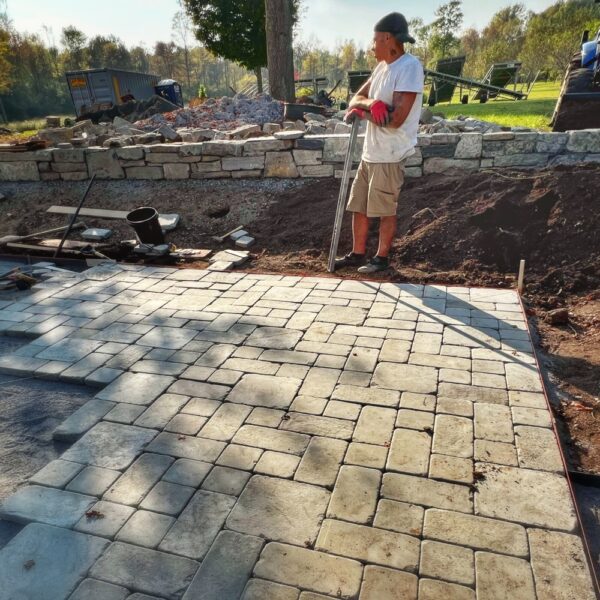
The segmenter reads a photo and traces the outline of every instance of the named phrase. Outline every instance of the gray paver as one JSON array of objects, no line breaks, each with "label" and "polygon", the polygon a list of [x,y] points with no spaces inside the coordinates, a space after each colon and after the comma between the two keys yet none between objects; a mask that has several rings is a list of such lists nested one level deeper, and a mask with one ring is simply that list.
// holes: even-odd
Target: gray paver
[{"label": "gray paver", "polygon": [[172,377],[154,374],[138,373],[125,373],[97,394],[97,398],[114,402],[125,402],[133,404],[149,405],[154,400],[161,394],[175,381]]},{"label": "gray paver", "polygon": [[[306,542],[315,542],[330,496],[329,492],[321,488],[305,484],[282,479],[272,478],[256,475],[250,481],[242,493],[239,500],[227,520],[227,527],[236,531],[273,540],[302,545]],[[304,507],[300,513],[296,509],[300,505]],[[293,519],[288,518],[291,514],[295,515]]]},{"label": "gray paver", "polygon": [[478,597],[482,600],[493,600],[510,595],[511,600],[537,600],[531,567],[528,561],[518,558],[483,552],[476,552],[477,591]]},{"label": "gray paver", "polygon": [[66,490],[88,495],[101,497],[104,493],[121,474],[119,471],[97,467],[90,466],[85,468],[66,486]]},{"label": "gray paver", "polygon": [[286,430],[313,435],[343,439],[351,439],[354,428],[354,424],[348,420],[317,416],[301,413],[291,412],[286,416],[290,417],[282,422],[281,429]]},{"label": "gray paver", "polygon": [[36,473],[29,479],[30,483],[59,488],[65,487],[71,479],[75,477],[83,467],[83,465],[58,459],[51,462]]},{"label": "gray paver", "polygon": [[419,575],[423,577],[431,577],[437,579],[443,579],[447,581],[467,585],[473,585],[475,581],[474,553],[471,549],[429,540],[422,542],[419,571]]},{"label": "gray paver", "polygon": [[102,342],[92,340],[68,338],[46,348],[36,355],[37,359],[57,360],[69,363],[75,363],[96,350],[102,345]]},{"label": "gray paver", "polygon": [[182,485],[198,488],[212,467],[212,464],[199,461],[182,458],[175,461],[164,475],[163,480]]},{"label": "gray paver", "polygon": [[150,548],[156,548],[168,530],[175,521],[175,518],[171,516],[138,509],[117,534],[116,539],[123,542]]},{"label": "gray paver", "polygon": [[414,536],[421,536],[424,514],[424,509],[416,505],[384,499],[380,499],[374,521],[374,526],[381,528],[408,534]]},{"label": "gray paver", "polygon": [[334,484],[348,444],[344,441],[321,437],[313,437],[309,443],[308,447],[303,456],[295,475],[295,480],[316,485],[332,488]]},{"label": "gray paver", "polygon": [[268,598],[270,600],[298,600],[300,592],[298,589],[280,584],[275,583],[260,579],[250,579],[245,589],[241,600],[264,600]]},{"label": "gray paver", "polygon": [[53,438],[60,441],[71,442],[77,439],[102,419],[110,410],[114,408],[115,403],[96,399],[92,399],[79,408],[57,427],[53,432]]},{"label": "gray paver", "polygon": [[275,430],[270,428],[250,425],[244,425],[238,431],[232,441],[239,444],[257,447],[262,449],[301,455],[308,445],[310,438],[306,435],[288,431]]},{"label": "gray paver", "polygon": [[135,424],[136,426],[158,429],[164,428],[168,423],[188,401],[188,397],[175,394],[164,394],[158,398],[136,419]]},{"label": "gray paver", "polygon": [[398,471],[422,475],[426,475],[428,470],[431,442],[431,437],[428,433],[407,429],[396,429],[393,435],[387,461],[387,470],[394,471]]},{"label": "gray paver", "polygon": [[433,368],[420,366],[380,362],[376,368],[373,377],[373,385],[383,388],[401,391],[407,391],[426,394],[431,393],[435,393],[437,389],[437,370]]},{"label": "gray paver", "polygon": [[113,503],[103,501],[99,501],[75,524],[74,529],[81,532],[102,537],[113,538],[118,531],[135,511],[133,508]]},{"label": "gray paver", "polygon": [[182,348],[195,337],[196,332],[192,330],[187,330],[182,328],[166,327],[155,327],[138,340],[137,344],[144,346],[152,346],[150,347],[178,350]]},{"label": "gray paver", "polygon": [[125,588],[108,583],[92,579],[84,579],[70,597],[69,595],[69,600],[87,600],[91,598],[95,600],[125,600],[129,595],[129,591]]},{"label": "gray paver", "polygon": [[114,542],[92,568],[89,576],[105,581],[126,587],[132,590],[150,594],[157,594],[170,600],[179,600],[190,583],[198,567],[198,563],[189,559],[168,554],[119,542]]},{"label": "gray paver", "polygon": [[422,578],[419,582],[419,600],[438,600],[441,598],[448,598],[454,600],[475,600],[476,596],[475,592],[470,588],[456,584],[435,580]]},{"label": "gray paver", "polygon": [[205,556],[236,501],[235,497],[208,491],[200,490],[194,496],[160,544],[159,549],[168,552],[200,560]]},{"label": "gray paver", "polygon": [[301,384],[301,380],[292,378],[252,374],[244,376],[236,385],[226,399],[230,402],[245,404],[256,406],[262,406],[268,408],[287,409],[290,405]]},{"label": "gray paver", "polygon": [[158,435],[148,447],[148,451],[172,456],[180,458],[187,458],[209,462],[216,460],[224,448],[226,444],[219,441],[174,434],[163,432]]},{"label": "gray paver", "polygon": [[245,342],[245,345],[271,349],[292,350],[295,346],[302,336],[301,332],[296,330],[284,328],[272,327],[260,327],[253,331]]},{"label": "gray paver", "polygon": [[184,486],[164,481],[159,481],[152,489],[140,504],[140,508],[145,510],[172,515],[179,514],[196,490],[191,487]]},{"label": "gray paver", "polygon": [[215,466],[211,471],[202,484],[202,489],[204,489],[233,496],[237,496],[241,493],[250,477],[250,473],[242,470],[221,466]]},{"label": "gray paver", "polygon": [[[7,599],[20,598],[66,598],[104,550],[108,544],[106,540],[72,531],[68,529],[40,524],[29,524],[0,551],[0,581],[2,581],[2,597]],[[32,568],[24,568],[24,564],[32,564]]]},{"label": "gray paver", "polygon": [[294,474],[300,461],[299,457],[289,454],[271,451],[265,451],[259,460],[255,468],[255,472],[261,474],[284,478],[291,478]]},{"label": "gray paver", "polygon": [[36,485],[21,487],[16,493],[4,500],[0,506],[0,517],[7,520],[22,523],[38,522],[59,527],[72,527],[91,506],[96,502],[96,498],[89,496]]},{"label": "gray paver", "polygon": [[564,465],[559,450],[556,438],[552,430],[538,427],[528,426],[515,426],[515,436],[519,465],[523,468],[557,472],[561,473],[564,472]]},{"label": "gray paver", "polygon": [[204,600],[212,600],[218,598],[239,598],[244,589],[264,543],[263,539],[228,531],[223,531],[218,536],[198,571],[183,599]]},{"label": "gray paver", "polygon": [[63,455],[63,459],[95,466],[113,469],[123,469],[128,467],[136,457],[156,435],[156,431],[136,427],[107,422],[100,422],[89,431],[68,450]]},{"label": "gray paver", "polygon": [[230,404],[227,403],[220,406],[214,414],[202,428],[199,434],[200,437],[217,440],[230,441],[251,411],[249,406]]},{"label": "gray paver", "polygon": [[437,415],[435,422],[433,442],[433,451],[437,453],[466,458],[472,457],[473,453],[473,424],[470,419],[449,415]]},{"label": "gray paver", "polygon": [[384,408],[372,406],[366,406],[362,410],[352,437],[354,442],[360,442],[368,444],[382,445],[389,444],[391,439],[396,419],[396,410],[389,408]]}]

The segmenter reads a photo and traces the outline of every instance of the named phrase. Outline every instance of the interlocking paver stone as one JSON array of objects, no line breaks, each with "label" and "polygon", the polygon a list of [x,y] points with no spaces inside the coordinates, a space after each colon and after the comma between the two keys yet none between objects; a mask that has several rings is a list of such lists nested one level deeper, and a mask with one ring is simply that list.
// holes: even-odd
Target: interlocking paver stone
[{"label": "interlocking paver stone", "polygon": [[81,532],[102,537],[113,538],[118,531],[135,511],[133,508],[109,502],[99,501],[75,524],[74,529]]},{"label": "interlocking paver stone", "polygon": [[164,481],[159,481],[152,489],[140,504],[140,508],[142,509],[165,514],[174,515],[179,514],[188,501],[195,492],[195,488],[180,485]]},{"label": "interlocking paver stone", "polygon": [[49,487],[64,488],[82,469],[84,465],[58,459],[51,462],[36,473],[29,479],[30,483],[43,485]]},{"label": "interlocking paver stone", "polygon": [[474,552],[470,549],[462,547],[424,539],[421,546],[421,551],[419,571],[420,576],[446,580],[452,582],[468,585],[473,585],[475,580]]},{"label": "interlocking paver stone", "polygon": [[294,455],[271,451],[265,451],[259,460],[255,468],[255,472],[261,474],[284,478],[291,478],[294,474],[299,464],[300,458]]},{"label": "interlocking paver stone", "polygon": [[84,579],[70,597],[69,595],[69,600],[86,600],[93,598],[96,600],[124,600],[129,597],[129,591],[125,588],[108,583],[92,579]]},{"label": "interlocking paver stone", "polygon": [[389,444],[393,431],[396,418],[396,410],[389,408],[384,408],[372,406],[367,406],[362,409],[352,437],[354,442],[360,442],[368,444],[382,445]]},{"label": "interlocking paver stone", "polygon": [[[273,540],[302,545],[307,541],[311,543],[315,541],[331,494],[322,488],[302,483],[256,475],[250,481],[242,493],[239,500],[227,520],[227,527],[236,531]],[[301,512],[296,510],[300,504],[303,508]]]},{"label": "interlocking paver stone", "polygon": [[588,568],[582,541],[578,536],[552,531],[530,528],[528,532],[529,541],[531,552],[531,564],[535,579],[538,598],[550,598],[558,600],[594,600],[596,596]]},{"label": "interlocking paver stone", "polygon": [[362,573],[362,565],[356,561],[304,548],[273,542],[266,545],[254,570],[255,576],[269,580],[329,595],[335,597],[347,599],[356,598],[360,588]]},{"label": "interlocking paver stone", "polygon": [[514,438],[511,414],[509,407],[502,405],[497,405],[477,403],[474,406],[474,417],[475,435],[477,438],[484,439],[491,441],[512,443]]},{"label": "interlocking paver stone", "polygon": [[125,373],[97,394],[96,398],[116,402],[125,402],[133,404],[149,405],[175,381],[173,377],[161,375],[141,373]]},{"label": "interlocking paver stone", "polygon": [[433,442],[433,451],[437,453],[466,458],[472,457],[473,453],[473,423],[470,419],[454,416],[441,414],[436,416],[435,422]]},{"label": "interlocking paver stone", "polygon": [[301,384],[301,379],[263,375],[251,374],[243,377],[236,385],[226,399],[230,402],[280,409],[287,409],[290,405]]},{"label": "interlocking paver stone", "polygon": [[35,356],[39,359],[43,359],[63,361],[69,363],[75,363],[96,350],[102,345],[102,342],[92,340],[68,338],[46,348]]},{"label": "interlocking paver stone", "polygon": [[249,406],[230,404],[226,403],[221,405],[200,431],[199,436],[200,437],[224,441],[229,441],[235,434],[252,410]]},{"label": "interlocking paver stone", "polygon": [[259,538],[228,531],[220,533],[203,562],[183,599],[198,600],[210,600],[218,598],[239,598],[243,591],[262,548],[264,541]]},{"label": "interlocking paver stone", "polygon": [[438,375],[436,369],[428,367],[382,362],[376,368],[373,377],[373,385],[381,388],[427,394],[436,392]]},{"label": "interlocking paver stone", "polygon": [[151,548],[155,548],[160,542],[168,530],[175,521],[175,517],[142,510],[137,510],[122,528],[116,536],[116,540],[140,546]]},{"label": "interlocking paver stone", "polygon": [[250,473],[242,470],[221,466],[215,466],[211,471],[202,484],[202,489],[213,491],[234,496],[240,495],[250,477]]},{"label": "interlocking paver stone", "polygon": [[260,579],[250,579],[240,600],[264,600],[268,598],[270,600],[298,600],[300,592],[298,589],[280,584],[275,583]]},{"label": "interlocking paver stone", "polygon": [[237,432],[232,441],[236,443],[275,451],[301,455],[306,448],[310,440],[309,436],[303,434],[287,431],[282,431],[269,428],[251,425],[244,425]]},{"label": "interlocking paver stone", "polygon": [[420,506],[384,499],[380,499],[374,521],[374,526],[381,528],[408,534],[414,536],[421,536],[424,513],[424,509]]},{"label": "interlocking paver stone", "polygon": [[196,336],[196,331],[182,328],[166,327],[155,327],[137,341],[138,345],[177,350],[182,348]]},{"label": "interlocking paver stone", "polygon": [[[476,514],[543,527],[568,531],[573,531],[576,526],[576,518],[567,482],[563,476],[547,472],[503,466],[480,465],[479,469],[484,477],[478,483],[475,498]],[[543,494],[538,493],[543,489]],[[532,502],[534,496],[536,501]]]},{"label": "interlocking paver stone", "polygon": [[327,519],[323,524],[316,546],[316,550],[321,550],[371,563],[387,566],[407,571],[416,572],[418,562],[420,543],[418,539],[399,533],[367,526]]},{"label": "interlocking paver stone", "polygon": [[369,565],[365,567],[363,583],[361,587],[360,600],[395,600],[400,597],[404,600],[417,600],[418,580],[416,576],[408,573],[377,566]]},{"label": "interlocking paver stone", "polygon": [[72,527],[91,506],[96,502],[96,498],[89,496],[36,485],[21,487],[16,493],[4,500],[0,506],[0,517],[8,520],[22,523],[37,522],[63,527]]},{"label": "interlocking paver stone", "polygon": [[392,471],[398,471],[422,475],[426,475],[428,470],[431,442],[431,436],[425,432],[421,432],[409,429],[396,429],[393,435],[392,441],[388,455],[386,469]]},{"label": "interlocking paver stone", "polygon": [[[6,599],[27,598],[67,598],[79,581],[102,553],[108,544],[107,540],[58,527],[40,524],[31,524],[26,527],[0,550],[0,566],[1,596]],[[30,569],[23,566],[27,564],[34,564]]]},{"label": "interlocking paver stone", "polygon": [[324,437],[313,437],[309,443],[296,472],[294,479],[298,481],[327,487],[331,489],[336,481],[337,475],[347,447],[347,443],[343,441]]},{"label": "interlocking paver stone", "polygon": [[442,541],[463,546],[522,557],[528,557],[528,548],[526,532],[525,528],[520,525],[499,520],[464,514],[458,512],[435,509],[428,509],[425,514],[423,533],[424,538]]},{"label": "interlocking paver stone", "polygon": [[333,392],[332,399],[363,404],[369,404],[382,406],[397,407],[400,400],[400,394],[396,391],[381,389],[377,388],[361,387],[349,385],[338,385]]},{"label": "interlocking paver stone", "polygon": [[511,600],[537,600],[531,567],[528,561],[518,558],[483,552],[477,552],[475,556],[477,579],[477,595],[482,600],[494,600],[498,598],[510,596]]},{"label": "interlocking paver stone", "polygon": [[209,462],[215,461],[225,447],[225,442],[174,434],[164,432],[159,434],[147,448],[148,451],[172,456],[180,458],[186,458]]},{"label": "interlocking paver stone", "polygon": [[454,600],[475,600],[476,596],[474,591],[470,588],[459,585],[431,579],[420,579],[419,584],[419,600],[438,600],[442,598],[446,598]]},{"label": "interlocking paver stone", "polygon": [[245,345],[265,348],[285,350],[292,350],[302,336],[301,332],[293,329],[273,327],[259,327],[246,339]]},{"label": "interlocking paver stone", "polygon": [[328,517],[346,520],[358,523],[370,523],[375,513],[381,479],[381,471],[358,466],[345,465],[340,470],[327,512]]},{"label": "interlocking paver stone", "polygon": [[131,590],[151,594],[157,594],[170,600],[179,600],[190,583],[198,567],[198,563],[189,559],[119,542],[114,542],[92,568],[89,576],[126,587]]},{"label": "interlocking paver stone", "polygon": [[281,429],[308,434],[350,440],[354,429],[354,423],[344,419],[337,419],[329,417],[324,417],[300,413],[292,412],[287,415],[290,417],[282,422]]},{"label": "interlocking paver stone", "polygon": [[381,495],[386,498],[422,505],[459,511],[467,513],[472,512],[472,501],[469,487],[449,483],[436,481],[424,478],[396,473],[384,473]]},{"label": "interlocking paver stone", "polygon": [[236,501],[235,497],[203,490],[198,490],[160,544],[158,549],[168,552],[200,560],[205,556]]},{"label": "interlocking paver stone", "polygon": [[563,472],[564,468],[556,438],[552,430],[538,427],[526,426],[515,426],[515,438],[519,463],[522,468],[559,472]]},{"label": "interlocking paver stone", "polygon": [[156,435],[155,431],[138,427],[106,422],[102,422],[96,425],[79,440],[63,455],[63,459],[84,464],[113,469],[126,469]]}]

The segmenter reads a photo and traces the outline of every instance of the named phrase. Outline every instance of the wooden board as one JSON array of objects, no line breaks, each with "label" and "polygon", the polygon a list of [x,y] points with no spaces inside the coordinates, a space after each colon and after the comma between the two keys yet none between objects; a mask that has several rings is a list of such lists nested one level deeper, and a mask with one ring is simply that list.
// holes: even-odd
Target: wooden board
[{"label": "wooden board", "polygon": [[[82,208],[79,212],[79,216],[112,219],[118,219],[125,220],[130,211],[107,210],[103,209],[87,208]],[[179,224],[180,216],[175,213],[170,214],[159,214],[159,223],[164,232],[170,231],[176,228]],[[45,212],[71,215],[75,213],[76,207],[53,205]]]}]

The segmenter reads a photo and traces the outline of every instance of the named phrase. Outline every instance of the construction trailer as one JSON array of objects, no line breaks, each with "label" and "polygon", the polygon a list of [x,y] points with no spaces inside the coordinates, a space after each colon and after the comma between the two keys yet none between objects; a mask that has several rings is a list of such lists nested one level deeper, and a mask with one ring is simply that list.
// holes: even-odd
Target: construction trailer
[{"label": "construction trailer", "polygon": [[173,80],[163,80],[157,75],[108,68],[70,71],[65,74],[73,103],[78,117],[90,113],[106,110],[130,100],[145,100],[156,94],[183,108],[183,99],[181,89],[178,83]]}]

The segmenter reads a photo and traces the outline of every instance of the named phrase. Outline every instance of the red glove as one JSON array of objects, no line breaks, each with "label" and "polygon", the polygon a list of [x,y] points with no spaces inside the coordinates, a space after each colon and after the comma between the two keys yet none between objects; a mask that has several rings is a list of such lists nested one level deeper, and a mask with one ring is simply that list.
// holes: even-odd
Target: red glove
[{"label": "red glove", "polygon": [[362,120],[366,118],[366,111],[362,109],[358,108],[351,108],[346,114],[345,119],[346,123],[351,123],[357,119]]},{"label": "red glove", "polygon": [[379,100],[371,104],[370,111],[371,115],[374,123],[380,126],[386,125],[389,121],[389,112],[388,107],[383,101]]}]

